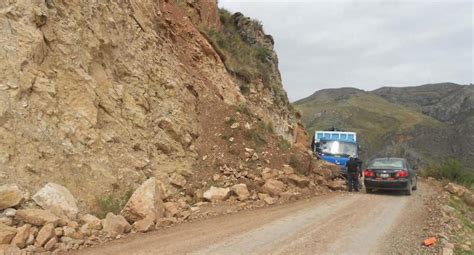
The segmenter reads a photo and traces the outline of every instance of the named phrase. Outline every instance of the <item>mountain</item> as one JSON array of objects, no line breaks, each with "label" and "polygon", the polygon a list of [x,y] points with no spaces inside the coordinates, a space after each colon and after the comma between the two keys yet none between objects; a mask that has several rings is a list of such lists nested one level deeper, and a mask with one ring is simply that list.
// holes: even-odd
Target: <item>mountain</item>
[{"label": "mountain", "polygon": [[361,145],[363,149],[362,158],[366,160],[380,156],[401,156],[409,158],[415,164],[424,164],[438,161],[453,157],[459,159],[467,166],[470,158],[474,152],[474,128],[473,124],[474,114],[473,109],[474,105],[473,86],[460,85],[451,83],[442,83],[403,88],[385,87],[369,92],[351,88],[327,89],[318,91],[306,98],[294,102],[294,107],[302,114],[302,120],[310,134],[317,130],[335,127],[346,130],[352,130],[358,132]]},{"label": "mountain", "polygon": [[[261,24],[239,13],[234,14],[218,9],[216,0],[183,1],[179,0],[140,1],[3,1],[0,5],[0,16],[2,45],[0,60],[0,184],[15,183],[32,193],[48,182],[58,183],[68,188],[77,199],[81,209],[95,209],[98,198],[111,195],[119,197],[136,188],[148,178],[155,177],[162,184],[167,199],[175,201],[184,196],[188,199],[195,199],[200,190],[208,188],[213,175],[222,171],[241,171],[256,174],[265,167],[280,168],[287,163],[291,154],[309,159],[305,153],[288,147],[304,140],[304,135],[283,89],[272,37],[265,33]],[[238,180],[225,178],[212,183],[227,187]],[[253,160],[249,160],[245,149],[254,151]],[[286,152],[276,149],[278,144],[283,144]]]}]

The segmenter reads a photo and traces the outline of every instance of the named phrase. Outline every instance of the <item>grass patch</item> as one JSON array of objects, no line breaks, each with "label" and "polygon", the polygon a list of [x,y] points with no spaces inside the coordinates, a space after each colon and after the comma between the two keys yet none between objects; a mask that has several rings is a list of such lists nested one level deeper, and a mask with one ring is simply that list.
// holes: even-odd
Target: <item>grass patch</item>
[{"label": "grass patch", "polygon": [[253,115],[252,114],[249,108],[244,104],[241,104],[236,107],[237,112],[238,112],[245,115],[249,116]]},{"label": "grass patch", "polygon": [[236,122],[237,121],[235,117],[233,116],[230,117],[225,120],[225,123],[229,126],[230,126]]},{"label": "grass patch", "polygon": [[110,194],[103,197],[98,197],[97,200],[97,204],[99,208],[99,212],[98,210],[97,215],[99,218],[105,218],[106,214],[109,212],[111,212],[115,214],[119,214],[122,209],[133,194],[133,190],[129,190],[124,193],[120,195],[114,194]]},{"label": "grass patch", "polygon": [[267,140],[265,138],[261,133],[254,129],[250,129],[252,130],[247,130],[244,132],[244,136],[246,140],[253,142],[254,146],[255,144],[256,149],[258,149],[266,145],[267,144]]},{"label": "grass patch", "polygon": [[[206,34],[208,38],[212,41],[213,46],[217,48],[224,56],[224,62],[227,68],[243,81],[247,83],[255,79],[260,78],[266,87],[271,87],[271,66],[268,62],[271,56],[272,51],[264,47],[260,46],[256,43],[243,37],[239,32],[230,12],[224,9],[220,9],[219,14],[222,25],[221,31],[217,31],[209,28],[201,28],[202,32]],[[261,23],[256,20],[251,20],[251,21],[255,27],[261,27]],[[249,87],[241,86],[241,90],[244,94],[250,91]]]},{"label": "grass patch", "polygon": [[449,159],[441,163],[428,165],[422,172],[421,174],[425,176],[430,176],[439,179],[444,179],[472,188],[474,187],[474,173],[464,168],[462,164],[458,160],[454,159]]},{"label": "grass patch", "polygon": [[[456,209],[456,216],[459,220],[463,226],[463,231],[457,231],[453,239],[457,243],[464,243],[467,241],[474,241],[474,208],[470,207],[460,199],[455,197],[454,195],[450,195],[449,205]],[[473,251],[463,251],[459,249],[455,249],[455,254],[473,254]]]}]

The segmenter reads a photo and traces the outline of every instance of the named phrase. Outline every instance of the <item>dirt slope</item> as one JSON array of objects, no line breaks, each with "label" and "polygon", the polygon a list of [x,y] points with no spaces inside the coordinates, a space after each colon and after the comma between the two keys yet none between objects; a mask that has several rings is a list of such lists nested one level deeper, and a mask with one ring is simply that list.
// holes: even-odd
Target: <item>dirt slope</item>
[{"label": "dirt slope", "polygon": [[81,251],[77,254],[219,254],[315,254],[356,254],[435,253],[435,249],[421,249],[420,242],[428,235],[424,231],[427,224],[428,203],[436,193],[431,186],[420,182],[420,189],[411,196],[405,196],[394,193],[372,194],[357,193],[333,194],[309,200],[269,208],[253,210],[183,225],[149,234],[112,242],[101,247]]}]

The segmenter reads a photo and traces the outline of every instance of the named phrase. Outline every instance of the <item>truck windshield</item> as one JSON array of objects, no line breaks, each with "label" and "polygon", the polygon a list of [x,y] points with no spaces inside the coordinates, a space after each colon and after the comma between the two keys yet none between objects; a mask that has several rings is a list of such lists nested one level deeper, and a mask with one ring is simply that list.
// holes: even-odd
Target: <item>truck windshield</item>
[{"label": "truck windshield", "polygon": [[352,155],[357,155],[357,145],[353,143],[338,141],[327,141],[322,143],[321,150],[322,153],[331,155],[335,156],[348,157]]}]

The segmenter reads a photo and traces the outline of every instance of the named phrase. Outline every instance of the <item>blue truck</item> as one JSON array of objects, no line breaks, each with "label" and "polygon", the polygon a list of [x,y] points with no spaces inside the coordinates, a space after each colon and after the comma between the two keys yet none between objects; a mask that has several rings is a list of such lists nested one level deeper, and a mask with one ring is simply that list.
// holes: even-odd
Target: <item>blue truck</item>
[{"label": "blue truck", "polygon": [[340,172],[343,176],[347,174],[346,162],[348,161],[350,157],[359,157],[359,147],[357,143],[357,134],[354,132],[332,131],[315,131],[313,145],[313,149],[314,153],[318,155],[322,159],[328,162],[336,164],[340,167]]}]

